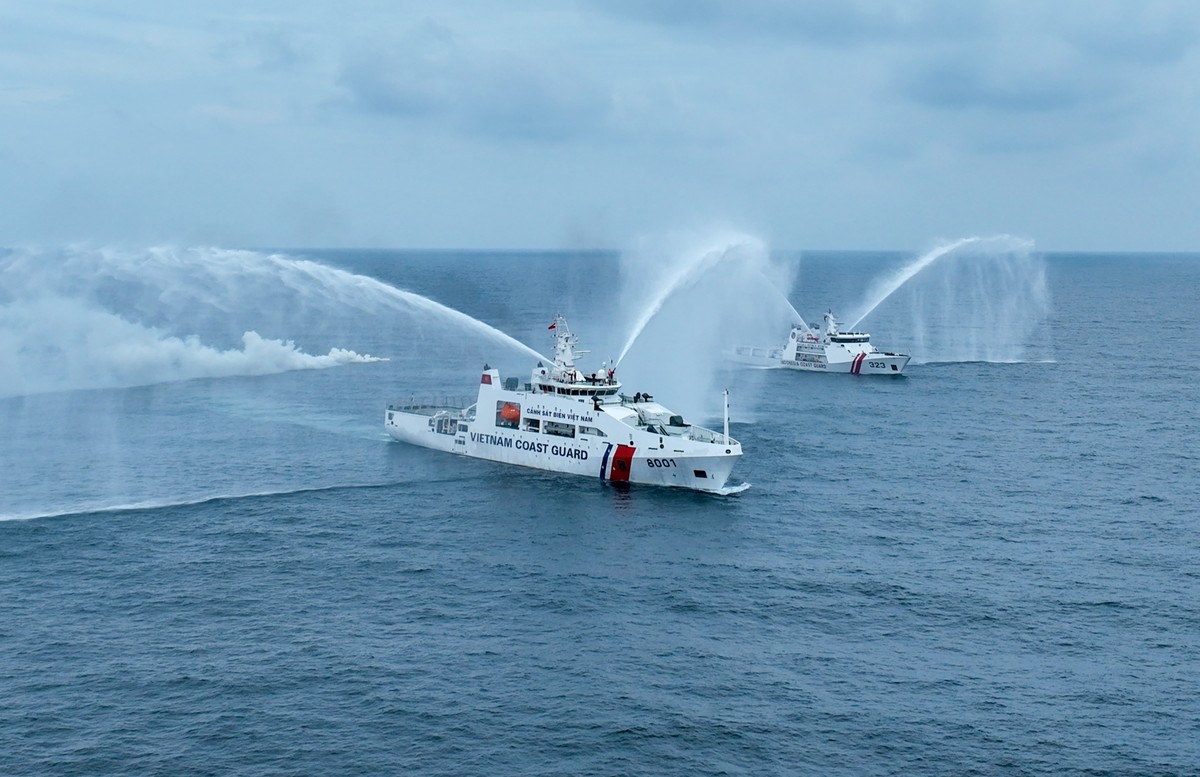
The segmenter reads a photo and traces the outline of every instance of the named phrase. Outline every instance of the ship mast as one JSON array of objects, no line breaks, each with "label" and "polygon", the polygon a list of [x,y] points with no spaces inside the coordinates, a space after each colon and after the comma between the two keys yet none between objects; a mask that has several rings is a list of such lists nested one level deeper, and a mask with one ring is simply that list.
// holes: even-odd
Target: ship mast
[{"label": "ship mast", "polygon": [[570,331],[565,318],[562,314],[557,314],[549,329],[554,330],[554,345],[555,379],[570,383],[576,381],[576,358],[581,355],[589,353],[591,351],[576,348],[579,339]]},{"label": "ship mast", "polygon": [[724,444],[729,445],[729,403],[728,399],[729,395],[729,391],[727,388],[723,390],[723,428]]}]

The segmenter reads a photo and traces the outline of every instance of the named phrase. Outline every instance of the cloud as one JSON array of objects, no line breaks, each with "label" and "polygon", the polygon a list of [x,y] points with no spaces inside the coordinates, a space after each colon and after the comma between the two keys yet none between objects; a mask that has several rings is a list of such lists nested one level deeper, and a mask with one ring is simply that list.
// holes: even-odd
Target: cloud
[{"label": "cloud", "polygon": [[424,121],[451,128],[464,134],[497,139],[558,142],[596,133],[612,124],[615,100],[605,87],[563,61],[550,62],[532,56],[465,50],[449,29],[429,22],[406,37],[388,44],[377,44],[353,54],[344,65],[337,80],[350,107],[370,115]]},{"label": "cloud", "polygon": [[472,133],[516,139],[565,140],[602,131],[608,126],[613,106],[611,98],[604,88],[578,73],[547,71],[533,61],[505,61],[463,84],[460,121]]},{"label": "cloud", "polygon": [[447,112],[451,104],[458,56],[452,33],[441,25],[428,23],[394,41],[374,42],[358,46],[348,53],[337,76],[337,85],[342,88],[348,106],[364,113],[405,118],[421,117]]},{"label": "cloud", "polygon": [[1026,113],[1071,109],[1099,90],[1096,86],[1076,77],[1074,73],[1053,67],[1035,68],[984,61],[976,55],[960,55],[945,58],[917,69],[901,80],[901,90],[908,98],[924,106],[942,109],[982,109],[1006,113]]},{"label": "cloud", "polygon": [[1185,103],[1188,90],[1187,56],[1194,50],[1200,7],[1179,4],[1106,2],[1083,4],[1068,2],[1048,5],[1032,4],[988,9],[995,22],[985,32],[954,42],[946,41],[897,57],[881,93],[892,95],[920,130],[917,143],[930,147],[940,145],[980,155],[1068,151],[1080,155],[1089,146],[1106,148],[1106,163],[1132,143],[1135,147],[1162,122],[1187,122],[1180,113],[1195,114]]},{"label": "cloud", "polygon": [[956,34],[976,27],[982,18],[974,4],[929,1],[900,4],[875,0],[848,0],[832,3],[821,0],[745,0],[735,3],[722,0],[666,0],[648,3],[637,0],[593,0],[594,7],[613,16],[657,25],[664,28],[725,36],[730,35],[803,40],[821,45],[838,46]]},{"label": "cloud", "polygon": [[1067,0],[1050,4],[1012,0],[969,3],[929,0],[901,3],[864,0],[831,3],[814,0],[666,0],[647,4],[638,0],[593,0],[591,6],[614,18],[653,26],[679,39],[703,34],[705,46],[719,45],[721,54],[746,46],[749,40],[795,57],[824,49],[853,48],[862,60],[823,64],[829,78],[839,82],[873,67],[884,73],[883,83],[917,106],[936,109],[981,109],[1015,116],[1093,106],[1136,89],[1144,76],[1139,69],[1180,63],[1196,46],[1200,24],[1200,5],[1167,1]]},{"label": "cloud", "polygon": [[266,73],[288,73],[296,71],[312,63],[315,58],[315,45],[310,36],[277,23],[264,23],[259,26],[216,44],[213,49],[214,58],[225,60]]},{"label": "cloud", "polygon": [[1178,63],[1196,46],[1200,29],[1200,9],[1194,3],[1183,5],[1175,3],[1153,2],[1128,3],[1111,1],[1089,4],[1087,11],[1064,21],[1064,37],[1088,56],[1098,61],[1131,63],[1137,65],[1160,65]]},{"label": "cloud", "polygon": [[[594,234],[593,218],[613,237],[714,217],[760,224],[783,244],[909,245],[928,236],[989,229],[1028,232],[1054,246],[1071,228],[1095,244],[1095,219],[1051,221],[1047,203],[1121,196],[1180,207],[1199,166],[1195,67],[1200,61],[1200,2],[1152,0],[743,0],[518,0],[510,4],[369,1],[347,9],[303,0],[287,6],[220,0],[197,6],[130,0],[116,10],[85,9],[80,3],[17,3],[0,26],[0,146],[8,208],[0,213],[0,242],[45,239],[204,239],[256,244],[377,240],[407,245],[552,245],[565,230]],[[310,190],[346,220],[313,218],[301,205],[262,208]],[[1196,220],[1181,217],[1165,243],[1195,243]],[[941,208],[902,208],[924,198],[943,203]],[[1160,171],[1170,172],[1174,190],[1160,185]],[[1147,246],[1165,242],[1155,230]]]},{"label": "cloud", "polygon": [[1018,6],[1001,14],[994,7],[995,29],[933,53],[932,63],[908,72],[906,90],[915,101],[939,107],[991,107],[1019,112],[1063,109],[1119,95],[1163,74],[1159,67],[1177,63],[1196,45],[1198,13],[1177,4],[1111,2]]},{"label": "cloud", "polygon": [[12,107],[42,105],[61,102],[70,98],[73,94],[68,90],[59,88],[40,86],[0,86],[0,105],[6,105]]}]

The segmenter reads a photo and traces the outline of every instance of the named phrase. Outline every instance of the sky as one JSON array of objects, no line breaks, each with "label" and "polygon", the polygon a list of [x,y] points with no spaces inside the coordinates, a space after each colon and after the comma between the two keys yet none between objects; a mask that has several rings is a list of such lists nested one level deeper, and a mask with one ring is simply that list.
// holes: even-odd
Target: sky
[{"label": "sky", "polygon": [[415,0],[208,0],[199,4],[152,0],[0,0],[0,246],[94,243],[336,248],[531,249],[621,248],[646,235],[715,228],[743,229],[779,249],[913,250],[969,235],[1015,234],[1048,251],[1198,251],[1200,244],[1200,3],[1189,0],[895,0],[533,0],[426,2]]}]

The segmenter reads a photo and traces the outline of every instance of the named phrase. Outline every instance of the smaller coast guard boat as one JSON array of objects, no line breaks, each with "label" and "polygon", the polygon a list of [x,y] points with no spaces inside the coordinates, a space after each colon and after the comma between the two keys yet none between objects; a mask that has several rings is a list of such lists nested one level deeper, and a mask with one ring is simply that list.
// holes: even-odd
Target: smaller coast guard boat
[{"label": "smaller coast guard boat", "polygon": [[737,346],[730,355],[737,362],[767,367],[779,367],[807,371],[864,375],[900,375],[911,359],[910,355],[879,351],[870,342],[870,335],[863,332],[840,332],[835,314],[830,311],[824,315],[825,331],[821,333],[803,324],[793,326],[786,343],[782,348],[769,348]]},{"label": "smaller coast guard boat", "polygon": [[624,394],[612,368],[585,375],[576,366],[577,340],[560,314],[549,327],[554,333],[554,360],[550,368],[539,362],[526,383],[515,377],[501,378],[499,371],[484,365],[476,398],[457,401],[391,403],[386,407],[385,428],[394,439],[442,451],[533,468],[597,477],[602,480],[671,486],[720,493],[734,493],[748,486],[726,487],[733,465],[742,454],[741,444],[728,435],[728,397],[725,393],[724,430],[720,433],[689,423],[646,393]]}]

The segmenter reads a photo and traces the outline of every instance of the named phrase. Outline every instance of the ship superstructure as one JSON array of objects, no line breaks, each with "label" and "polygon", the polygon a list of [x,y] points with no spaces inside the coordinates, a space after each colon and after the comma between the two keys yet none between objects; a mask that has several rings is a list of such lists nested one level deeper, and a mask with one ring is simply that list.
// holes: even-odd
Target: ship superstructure
[{"label": "ship superstructure", "polygon": [[485,365],[474,402],[410,402],[388,404],[384,426],[395,439],[434,449],[511,464],[594,477],[608,481],[652,484],[728,493],[727,480],[742,451],[740,443],[728,434],[728,398],[726,393],[723,432],[718,432],[690,423],[646,393],[626,394],[610,366],[587,374],[575,363],[582,352],[564,317],[558,315],[552,324],[555,356],[549,366],[539,361],[526,382],[514,377],[503,378],[498,370]]},{"label": "ship superstructure", "polygon": [[786,368],[806,371],[863,375],[900,375],[912,357],[906,354],[880,351],[871,344],[869,334],[864,332],[841,332],[835,315],[830,311],[824,314],[825,330],[820,332],[803,324],[794,325],[789,333],[787,342],[780,348],[737,346],[730,356],[736,361],[757,366]]}]

